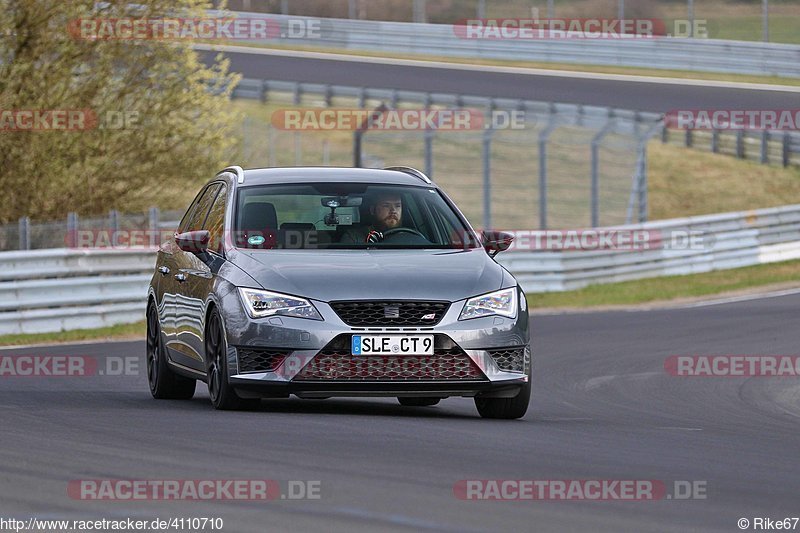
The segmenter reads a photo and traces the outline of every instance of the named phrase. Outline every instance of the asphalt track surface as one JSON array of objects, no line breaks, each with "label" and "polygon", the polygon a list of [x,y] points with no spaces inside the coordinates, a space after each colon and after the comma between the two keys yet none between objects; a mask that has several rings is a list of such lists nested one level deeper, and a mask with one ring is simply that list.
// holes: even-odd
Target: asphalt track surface
[{"label": "asphalt track surface", "polygon": [[[797,354],[800,338],[797,317],[800,294],[706,307],[639,312],[611,312],[534,317],[534,397],[528,415],[520,421],[480,420],[470,399],[450,399],[433,408],[403,408],[392,399],[268,400],[253,412],[214,412],[202,383],[192,401],[158,401],[151,399],[144,374],[116,377],[0,378],[0,517],[89,519],[112,518],[223,517],[226,531],[579,531],[737,531],[738,518],[769,517],[774,519],[800,516],[800,467],[800,383],[797,378],[677,378],[664,373],[664,359],[673,354]],[[321,481],[320,500],[252,502],[81,501],[67,497],[68,480],[89,479],[260,479]],[[644,501],[464,501],[454,497],[453,484],[463,479],[640,479],[705,481],[707,499]],[[101,359],[112,357],[137,357],[143,370],[143,341],[4,350],[0,356],[57,354],[94,356]]]},{"label": "asphalt track surface", "polygon": [[[292,55],[278,55],[272,50],[268,55],[249,53],[223,53],[231,61],[231,70],[249,78],[305,82],[450,93],[615,107],[642,111],[661,112],[684,109],[800,109],[800,92],[795,88],[783,91],[695,84],[688,85],[658,82],[632,82],[628,80],[577,78],[568,76],[510,73],[448,68],[397,65],[387,58],[386,63],[325,59]],[[206,64],[214,61],[215,52],[200,52]]]}]

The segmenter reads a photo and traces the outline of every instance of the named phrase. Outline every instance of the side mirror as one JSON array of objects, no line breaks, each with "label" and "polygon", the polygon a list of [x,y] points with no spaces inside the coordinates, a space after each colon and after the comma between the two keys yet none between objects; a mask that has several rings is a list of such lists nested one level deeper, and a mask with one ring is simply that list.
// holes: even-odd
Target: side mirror
[{"label": "side mirror", "polygon": [[175,240],[179,248],[183,251],[200,255],[207,253],[210,236],[210,232],[207,230],[198,230],[177,234],[175,236]]},{"label": "side mirror", "polygon": [[511,245],[514,239],[513,235],[509,233],[497,231],[487,230],[482,233],[483,246],[489,255],[493,257],[499,252],[507,250]]}]

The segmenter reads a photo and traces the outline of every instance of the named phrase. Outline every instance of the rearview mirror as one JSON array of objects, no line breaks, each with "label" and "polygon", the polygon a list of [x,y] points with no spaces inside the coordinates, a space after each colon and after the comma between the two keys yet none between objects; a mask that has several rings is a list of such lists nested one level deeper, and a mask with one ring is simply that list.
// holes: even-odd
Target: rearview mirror
[{"label": "rearview mirror", "polygon": [[205,254],[207,251],[210,238],[210,234],[208,230],[198,230],[177,234],[175,236],[175,240],[179,248],[183,251],[200,255],[201,254]]},{"label": "rearview mirror", "polygon": [[514,239],[514,235],[504,232],[488,230],[482,232],[483,247],[492,257],[498,253],[507,250],[511,245]]},{"label": "rearview mirror", "polygon": [[328,208],[351,207],[357,207],[361,205],[364,197],[358,196],[335,196],[333,197],[325,197],[321,198],[321,205]]}]

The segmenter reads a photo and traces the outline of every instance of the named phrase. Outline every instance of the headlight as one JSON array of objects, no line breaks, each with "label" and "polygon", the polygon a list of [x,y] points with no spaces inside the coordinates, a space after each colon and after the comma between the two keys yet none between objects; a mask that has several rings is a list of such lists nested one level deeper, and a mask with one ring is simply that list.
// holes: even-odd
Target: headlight
[{"label": "headlight", "polygon": [[268,291],[248,288],[239,288],[239,292],[246,309],[251,317],[258,318],[280,315],[319,320],[323,319],[311,302],[305,299]]},{"label": "headlight", "polygon": [[469,299],[466,303],[458,319],[463,320],[488,316],[497,315],[512,318],[517,317],[517,289],[514,287],[490,293]]}]

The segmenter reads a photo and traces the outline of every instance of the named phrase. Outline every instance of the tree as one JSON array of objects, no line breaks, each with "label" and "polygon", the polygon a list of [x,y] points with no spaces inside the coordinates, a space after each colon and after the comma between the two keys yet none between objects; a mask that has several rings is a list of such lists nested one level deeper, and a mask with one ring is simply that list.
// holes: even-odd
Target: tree
[{"label": "tree", "polygon": [[[189,40],[139,39],[93,39],[74,31],[80,21],[128,18],[203,17],[206,6],[201,0],[141,0],[104,3],[93,0],[0,0],[0,139],[0,224],[28,215],[36,219],[60,218],[70,210],[85,214],[104,213],[113,208],[139,212],[149,205],[183,208],[199,186],[217,170],[235,161],[239,140],[235,133],[242,119],[230,110],[229,97],[238,77],[228,73],[228,63],[218,56],[210,68],[202,63]],[[44,131],[14,131],[33,110],[76,110],[75,130],[51,129]]]}]

